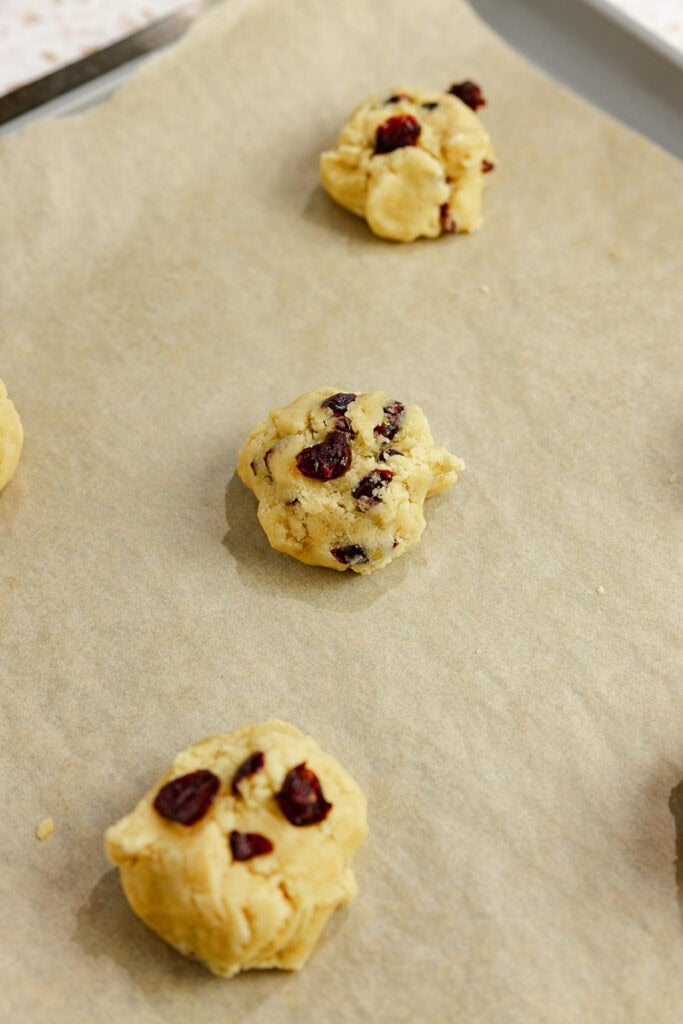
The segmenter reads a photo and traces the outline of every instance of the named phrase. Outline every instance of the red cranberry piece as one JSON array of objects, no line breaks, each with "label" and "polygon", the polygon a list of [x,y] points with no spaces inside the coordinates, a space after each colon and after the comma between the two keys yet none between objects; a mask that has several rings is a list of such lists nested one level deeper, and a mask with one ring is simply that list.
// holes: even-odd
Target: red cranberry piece
[{"label": "red cranberry piece", "polygon": [[345,414],[348,407],[357,397],[355,393],[336,393],[321,403],[321,408],[331,410],[334,416],[334,424],[335,430],[341,431],[350,434],[353,438],[355,434],[350,421]]},{"label": "red cranberry piece", "polygon": [[369,560],[365,548],[360,545],[354,544],[348,545],[331,549],[331,553],[336,560],[345,565],[363,564],[367,564]]},{"label": "red cranberry piece", "polygon": [[495,169],[495,164],[488,160],[484,159],[482,162],[481,169],[483,174],[489,173]]},{"label": "red cranberry piece", "polygon": [[244,779],[250,777],[264,768],[265,760],[265,755],[260,751],[256,751],[248,756],[242,764],[237,769],[234,775],[231,785],[231,790],[234,796],[240,796],[238,787],[240,782]]},{"label": "red cranberry piece", "polygon": [[282,812],[289,822],[298,827],[317,824],[326,818],[332,806],[325,798],[318,777],[304,762],[289,770],[284,780],[282,788],[275,798]]},{"label": "red cranberry piece", "polygon": [[448,203],[443,203],[440,208],[440,216],[442,229],[444,233],[457,233],[458,229],[457,223],[450,212],[450,208]]},{"label": "red cranberry piece", "polygon": [[324,441],[302,450],[296,457],[296,464],[299,471],[306,477],[326,481],[340,477],[347,472],[351,464],[352,453],[345,433],[341,431],[335,431],[327,435]]},{"label": "red cranberry piece", "polygon": [[343,415],[347,410],[349,405],[355,401],[357,395],[353,393],[344,393],[340,392],[330,396],[321,403],[321,408],[328,408],[336,414]]},{"label": "red cranberry piece", "polygon": [[334,422],[335,429],[348,434],[352,437],[355,437],[355,432],[352,427],[350,420],[346,416],[335,415]]},{"label": "red cranberry piece", "polygon": [[234,830],[230,834],[229,839],[230,847],[234,861],[247,861],[257,856],[261,856],[272,852],[273,848],[272,842],[266,837],[257,833],[244,833]]},{"label": "red cranberry piece", "polygon": [[374,154],[386,154],[403,147],[416,145],[421,132],[421,127],[416,118],[411,115],[404,114],[391,117],[377,128]]},{"label": "red cranberry piece", "polygon": [[154,801],[153,807],[161,816],[187,826],[192,825],[203,818],[211,806],[220,785],[219,779],[209,770],[200,769],[172,780],[160,789]]},{"label": "red cranberry piece", "polygon": [[480,87],[474,81],[466,80],[462,82],[453,84],[447,91],[458,98],[474,111],[480,107],[485,106],[487,102]]},{"label": "red cranberry piece", "polygon": [[396,449],[389,447],[385,447],[379,454],[379,461],[385,462],[387,457],[394,456],[402,456],[403,458],[404,453]]},{"label": "red cranberry piece", "polygon": [[382,493],[388,485],[394,474],[391,470],[385,469],[379,469],[373,471],[360,480],[358,484],[352,491],[352,495],[359,503],[361,509],[365,511],[382,501]]},{"label": "red cranberry piece", "polygon": [[385,415],[384,421],[375,427],[373,432],[376,436],[380,435],[385,437],[391,441],[399,430],[402,423],[405,408],[401,402],[393,401],[384,406],[383,410]]}]

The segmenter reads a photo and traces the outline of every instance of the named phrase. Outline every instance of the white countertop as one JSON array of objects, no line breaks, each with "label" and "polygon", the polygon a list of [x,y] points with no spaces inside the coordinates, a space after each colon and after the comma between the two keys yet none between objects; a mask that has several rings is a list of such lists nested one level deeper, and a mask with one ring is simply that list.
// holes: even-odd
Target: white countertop
[{"label": "white countertop", "polygon": [[184,6],[183,0],[0,0],[0,96],[55,70],[99,50]]},{"label": "white countertop", "polygon": [[[185,6],[186,0],[0,0],[0,95],[7,93],[62,66],[73,62],[112,43]],[[663,38],[671,45],[683,50],[683,0],[612,0],[613,5]]]}]

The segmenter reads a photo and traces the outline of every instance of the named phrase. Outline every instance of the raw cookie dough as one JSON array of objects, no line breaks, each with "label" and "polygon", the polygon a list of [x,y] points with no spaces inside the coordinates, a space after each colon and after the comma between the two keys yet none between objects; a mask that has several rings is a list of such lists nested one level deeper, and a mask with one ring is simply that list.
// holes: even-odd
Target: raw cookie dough
[{"label": "raw cookie dough", "polygon": [[354,899],[358,888],[349,862],[367,833],[365,796],[360,788],[334,758],[289,723],[273,720],[202,740],[178,755],[164,777],[143,798],[132,812],[106,831],[106,850],[111,861],[119,867],[122,884],[131,907],[144,922],[181,953],[198,959],[217,974],[228,977],[248,968],[301,969],[334,909]]},{"label": "raw cookie dough", "polygon": [[494,167],[490,139],[475,111],[486,103],[477,84],[465,82],[452,86],[450,92],[427,91],[401,85],[393,93],[370,98],[355,110],[340,134],[336,148],[322,154],[320,164],[322,184],[331,197],[348,210],[365,219],[376,236],[410,242],[421,236],[433,238],[445,232],[473,232],[480,226],[484,175]]},{"label": "raw cookie dough", "polygon": [[8,484],[14,473],[20,457],[23,440],[23,431],[19,416],[13,402],[8,398],[6,388],[2,380],[0,380],[0,491]]},{"label": "raw cookie dough", "polygon": [[425,417],[417,405],[405,406],[378,390],[360,395],[323,387],[302,396],[288,406],[275,410],[251,432],[240,453],[237,474],[259,499],[258,517],[272,547],[309,564],[366,574],[384,566],[418,541],[425,527],[423,500],[452,486],[464,464],[444,449],[435,446]]}]

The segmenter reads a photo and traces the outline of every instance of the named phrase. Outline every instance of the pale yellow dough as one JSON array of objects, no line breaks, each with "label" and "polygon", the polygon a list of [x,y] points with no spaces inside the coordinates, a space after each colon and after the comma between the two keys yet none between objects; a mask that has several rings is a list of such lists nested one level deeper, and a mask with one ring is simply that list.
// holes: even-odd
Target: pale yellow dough
[{"label": "pale yellow dough", "polygon": [[[422,237],[436,238],[444,231],[473,232],[480,226],[482,215],[482,197],[486,163],[493,164],[493,153],[488,135],[476,113],[455,95],[400,85],[392,95],[409,97],[387,103],[387,94],[370,98],[355,110],[339,136],[336,148],[321,154],[320,168],[322,184],[331,197],[348,210],[365,219],[374,233],[385,238],[407,242]],[[416,144],[402,147],[385,154],[374,152],[377,128],[390,118],[399,115],[411,115],[420,123],[421,131]],[[438,104],[430,110],[423,104]]]},{"label": "pale yellow dough", "polygon": [[[435,446],[427,421],[417,405],[406,406],[396,433],[391,439],[375,431],[386,421],[385,407],[392,403],[381,390],[357,395],[344,414],[353,433],[346,433],[351,453],[350,467],[343,475],[331,480],[310,479],[298,470],[296,456],[304,449],[324,441],[339,423],[333,412],[322,404],[339,389],[321,388],[304,395],[286,407],[276,409],[250,433],[239,455],[238,475],[258,498],[258,517],[271,545],[305,563],[366,574],[386,565],[418,541],[425,527],[423,506],[425,499],[450,487],[465,464],[443,448]],[[371,504],[353,496],[361,481],[379,471],[392,477],[375,491],[377,500]],[[357,557],[346,563],[339,561],[339,552],[353,547]]]},{"label": "pale yellow dough", "polygon": [[6,388],[2,380],[0,380],[0,492],[9,483],[16,469],[20,457],[23,440],[23,431],[18,413],[12,401],[8,398]]},{"label": "pale yellow dough", "polygon": [[[333,757],[323,752],[313,740],[288,723],[274,720],[202,740],[178,755],[164,777],[147,793],[132,812],[106,831],[106,850],[111,861],[119,867],[122,884],[131,907],[144,922],[181,953],[200,960],[216,974],[228,977],[249,968],[300,969],[313,949],[326,922],[336,908],[353,900],[358,890],[349,862],[367,833],[365,796],[358,785]],[[170,780],[200,769],[210,769],[220,780],[220,789],[205,817],[190,827],[164,818],[152,806],[159,789]],[[274,800],[288,771],[303,762],[318,775],[325,799],[333,805],[326,818],[316,825],[292,826]],[[232,859],[229,837],[232,831],[261,834],[273,843],[273,852],[240,862]],[[257,750],[264,754],[264,768],[239,783],[239,797],[232,795],[231,784],[238,767]]]}]

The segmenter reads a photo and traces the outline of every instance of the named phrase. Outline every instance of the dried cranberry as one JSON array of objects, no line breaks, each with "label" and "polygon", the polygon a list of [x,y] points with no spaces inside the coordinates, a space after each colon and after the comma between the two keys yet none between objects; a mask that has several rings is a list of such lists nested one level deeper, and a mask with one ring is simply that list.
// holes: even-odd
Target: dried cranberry
[{"label": "dried cranberry", "polygon": [[248,756],[242,764],[237,769],[233,777],[231,788],[233,795],[238,796],[240,795],[238,787],[240,782],[244,779],[253,775],[264,768],[265,760],[265,755],[260,751],[256,751]]},{"label": "dried cranberry", "polygon": [[457,233],[458,229],[457,222],[450,212],[450,208],[448,203],[443,203],[440,208],[440,215],[442,230],[445,233]]},{"label": "dried cranberry", "polygon": [[480,87],[474,82],[466,79],[465,81],[451,85],[448,92],[458,98],[474,111],[480,107],[485,106],[487,102]]},{"label": "dried cranberry", "polygon": [[234,830],[230,834],[229,839],[230,847],[234,861],[246,861],[254,857],[264,855],[273,851],[273,843],[266,837],[257,833],[244,833]]},{"label": "dried cranberry", "polygon": [[349,419],[344,414],[351,403],[358,397],[352,393],[336,393],[321,403],[321,408],[331,410],[334,416],[334,426],[335,430],[347,433],[352,437],[355,437],[355,433]]},{"label": "dried cranberry", "polygon": [[384,421],[375,427],[373,432],[376,436],[380,435],[385,437],[391,441],[394,437],[400,428],[405,410],[403,404],[397,401],[393,401],[384,406],[383,410],[385,415]]},{"label": "dried cranberry", "polygon": [[385,447],[379,454],[379,461],[384,462],[386,461],[386,457],[391,456],[402,456],[405,454],[400,451],[396,449],[389,447]]},{"label": "dried cranberry", "polygon": [[318,777],[304,762],[289,770],[284,780],[282,788],[275,798],[282,812],[289,822],[298,827],[317,824],[326,818],[332,806],[325,798]]},{"label": "dried cranberry", "polygon": [[411,101],[411,98],[406,94],[394,94],[384,101],[384,105],[393,104],[397,103],[403,100]]},{"label": "dried cranberry", "polygon": [[349,405],[355,401],[357,395],[353,393],[344,393],[340,392],[330,396],[321,403],[321,408],[328,408],[336,414],[343,415],[347,410]]},{"label": "dried cranberry", "polygon": [[220,786],[220,781],[211,771],[201,769],[172,780],[160,789],[153,804],[156,811],[164,817],[187,826],[194,824],[206,815]]},{"label": "dried cranberry", "polygon": [[392,117],[377,127],[374,154],[385,154],[406,146],[414,146],[419,138],[422,129],[416,118],[411,115],[405,114]]},{"label": "dried cranberry", "polygon": [[352,493],[353,497],[357,500],[362,510],[367,510],[382,501],[381,494],[388,485],[394,474],[391,470],[385,469],[379,469],[373,471],[360,480],[357,486],[353,489]]},{"label": "dried cranberry", "polygon": [[369,560],[365,548],[357,544],[348,545],[331,549],[331,553],[336,560],[345,565],[363,564],[367,564]]},{"label": "dried cranberry", "polygon": [[487,159],[482,160],[481,170],[483,174],[489,173],[495,169],[495,164]]},{"label": "dried cranberry", "polygon": [[274,446],[271,446],[265,453],[263,457],[266,468],[270,474],[269,460],[274,451]]},{"label": "dried cranberry", "polygon": [[355,431],[354,431],[350,421],[346,416],[340,415],[335,415],[334,422],[335,429],[348,434],[352,437],[355,437]]},{"label": "dried cranberry", "polygon": [[348,470],[351,464],[352,453],[345,433],[341,431],[334,431],[326,436],[324,441],[302,450],[296,457],[296,464],[299,471],[306,477],[325,481],[337,478],[345,474]]}]

